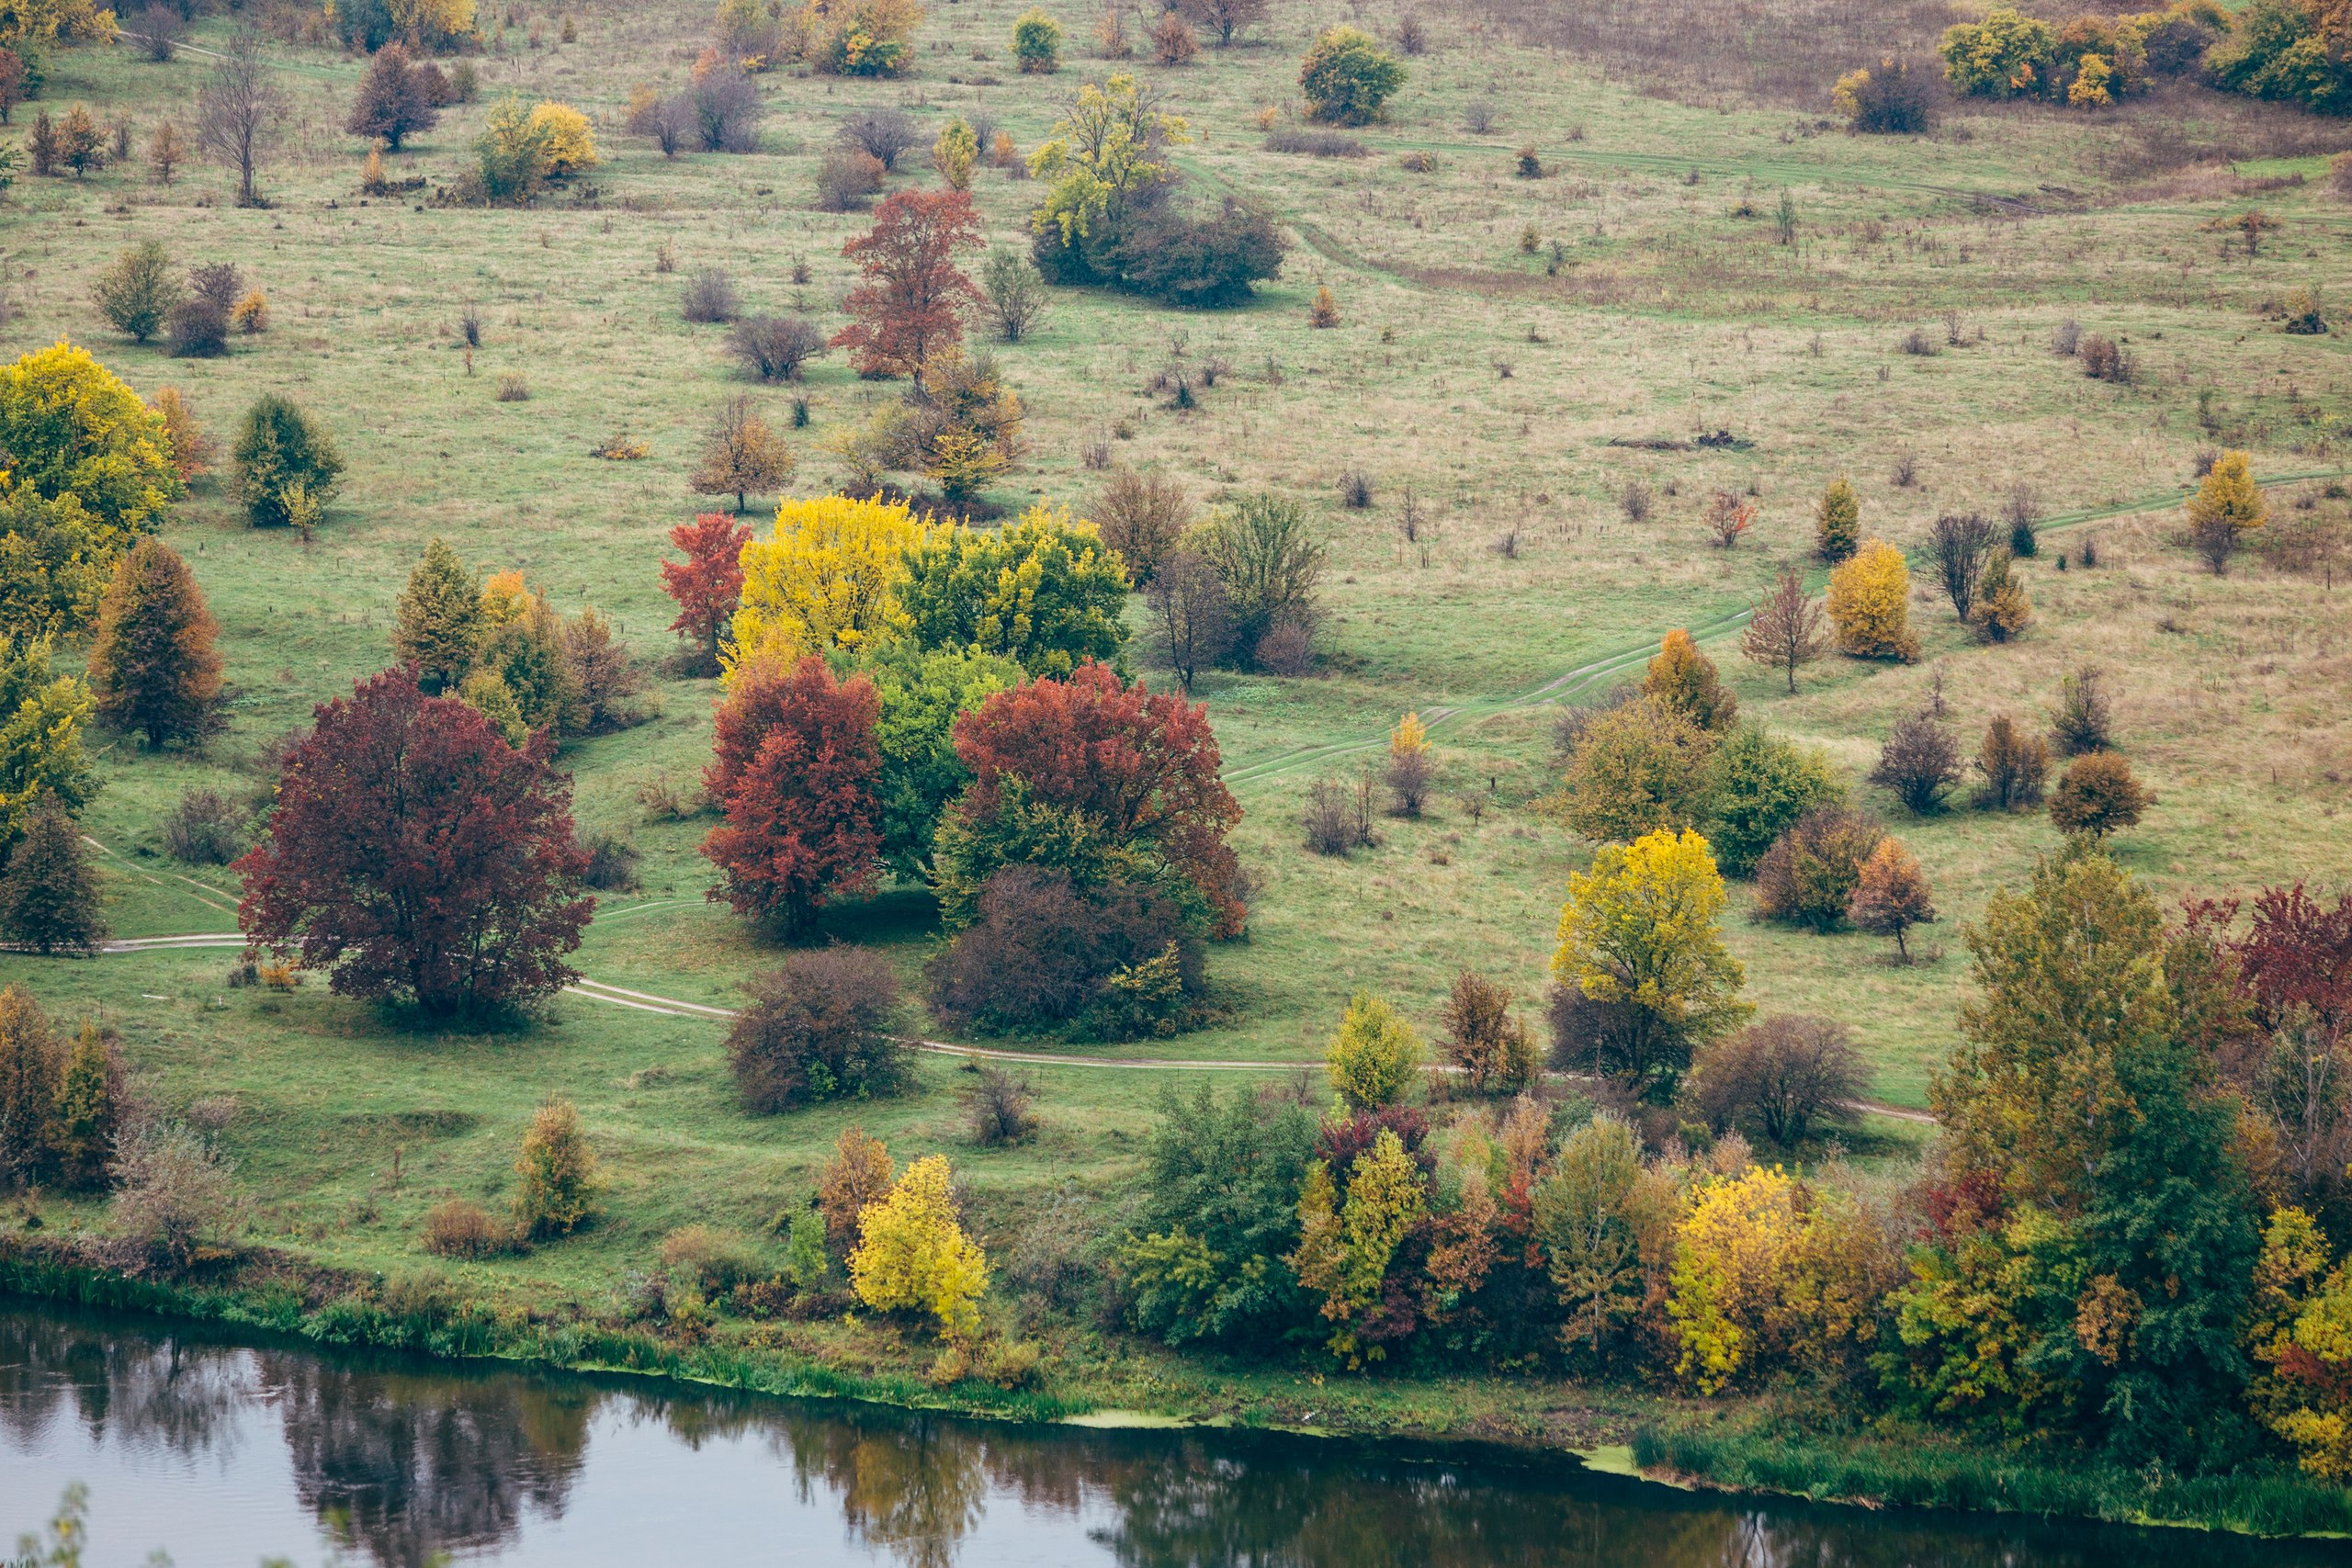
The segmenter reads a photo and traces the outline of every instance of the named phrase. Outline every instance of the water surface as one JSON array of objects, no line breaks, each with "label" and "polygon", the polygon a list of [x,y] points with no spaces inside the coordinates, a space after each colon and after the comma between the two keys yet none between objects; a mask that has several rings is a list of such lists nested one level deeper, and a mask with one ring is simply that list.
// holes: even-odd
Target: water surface
[{"label": "water surface", "polygon": [[641,1383],[264,1343],[152,1319],[0,1303],[0,1549],[42,1519],[69,1481],[90,1487],[93,1568],[130,1568],[162,1547],[180,1568],[250,1568],[266,1555],[410,1568],[437,1561],[503,1565],[904,1564],[916,1568],[1120,1564],[1146,1568],[1523,1568],[1551,1564],[1619,1568],[2167,1568],[2352,1562],[2337,1546],[1934,1514],[1880,1513],[1695,1495],[1586,1472],[1571,1459],[1218,1431],[1114,1431],[975,1422],[845,1404],[762,1399]]}]

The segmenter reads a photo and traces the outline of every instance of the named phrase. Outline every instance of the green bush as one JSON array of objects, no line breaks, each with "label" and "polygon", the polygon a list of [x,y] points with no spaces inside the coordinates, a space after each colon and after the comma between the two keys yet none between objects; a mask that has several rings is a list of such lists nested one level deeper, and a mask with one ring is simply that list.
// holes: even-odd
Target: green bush
[{"label": "green bush", "polygon": [[278,394],[266,393],[251,406],[231,452],[235,488],[254,526],[308,525],[338,488],[345,464],[326,429],[298,405]]},{"label": "green bush", "polygon": [[1023,73],[1052,73],[1058,71],[1063,32],[1059,24],[1041,8],[1033,7],[1017,18],[1012,27],[1012,54]]},{"label": "green bush", "polygon": [[1385,105],[1406,80],[1405,67],[1362,29],[1342,26],[1320,33],[1302,62],[1299,81],[1312,118],[1321,122],[1351,126],[1370,124],[1385,118]]}]

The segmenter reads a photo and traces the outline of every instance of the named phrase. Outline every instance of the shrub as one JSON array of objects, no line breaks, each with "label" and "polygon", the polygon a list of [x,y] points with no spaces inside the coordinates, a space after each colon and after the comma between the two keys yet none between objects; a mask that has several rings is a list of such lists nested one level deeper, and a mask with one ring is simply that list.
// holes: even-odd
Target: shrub
[{"label": "shrub", "polygon": [[50,1023],[31,996],[21,985],[12,984],[0,990],[0,1187],[32,1186],[49,1174],[54,1159],[53,1135],[62,1068],[60,1055]]},{"label": "shrub", "polygon": [[2062,679],[2058,704],[2051,712],[2051,741],[2060,755],[2071,758],[2108,750],[2112,746],[2113,718],[2112,706],[2106,689],[2106,672],[2098,666],[2086,666]]},{"label": "shrub", "polygon": [[1850,481],[1842,475],[1826,489],[1816,510],[1816,553],[1824,562],[1835,566],[1851,558],[1859,545],[1860,502]]},{"label": "shrub", "polygon": [[1021,73],[1053,73],[1059,70],[1063,34],[1060,25],[1042,9],[1034,6],[1016,18],[1012,30],[1012,51]]},{"label": "shrub", "polygon": [[181,1123],[149,1120],[126,1132],[108,1171],[116,1190],[112,1209],[116,1228],[154,1265],[172,1271],[187,1268],[203,1243],[225,1239],[242,1220],[243,1211],[233,1183],[233,1167],[197,1133]]},{"label": "shrub", "polygon": [[879,1098],[903,1092],[913,1080],[912,1047],[890,1034],[900,1004],[897,981],[888,964],[870,949],[839,946],[789,955],[781,967],[755,978],[748,987],[752,998],[729,1031],[728,1048],[738,1090],[751,1111],[769,1114],[830,1100]]},{"label": "shrub", "polygon": [[[1136,220],[1109,255],[1119,286],[1147,297],[1194,309],[1219,308],[1248,300],[1255,282],[1279,276],[1284,247],[1279,232],[1264,209],[1227,197],[1211,212],[1193,215],[1173,203],[1155,209]],[[1337,325],[1337,307],[1330,305],[1329,321],[1321,320],[1321,306],[1328,303],[1328,291],[1319,300],[1315,325]]]},{"label": "shrub", "polygon": [[866,198],[883,188],[884,168],[878,160],[859,149],[846,148],[829,152],[820,162],[815,182],[819,209],[834,213],[857,209]]},{"label": "shrub", "polygon": [[2053,825],[2065,833],[2084,833],[2100,839],[2117,830],[2136,825],[2155,797],[2139,783],[2126,761],[2112,751],[2096,751],[2075,758],[2050,797],[2049,813]]},{"label": "shrub", "polygon": [[1906,61],[1886,59],[1874,69],[1859,69],[1838,79],[1832,99],[1852,130],[1865,134],[1922,134],[1931,129],[1933,96],[1927,72]]},{"label": "shrub", "polygon": [[1289,677],[1301,677],[1313,673],[1317,664],[1309,626],[1299,620],[1286,619],[1274,623],[1257,639],[1250,662],[1261,673]]},{"label": "shrub", "polygon": [[845,1256],[856,1242],[859,1218],[865,1209],[882,1199],[896,1180],[895,1169],[883,1144],[854,1126],[844,1130],[836,1140],[835,1152],[820,1178],[817,1196],[818,1210],[823,1221],[827,1241],[836,1253]]},{"label": "shrub", "polygon": [[706,431],[704,444],[687,484],[695,493],[714,496],[735,495],[739,517],[747,508],[749,494],[775,494],[797,465],[792,452],[757,411],[750,396],[738,395],[720,406]]},{"label": "shrub", "polygon": [[1277,129],[1267,133],[1264,143],[1268,152],[1329,158],[1359,158],[1368,154],[1364,143],[1358,139],[1335,132]]},{"label": "shrub", "polygon": [[307,411],[282,396],[266,392],[250,407],[231,451],[234,487],[254,526],[285,526],[312,521],[338,489],[345,465],[331,435]]},{"label": "shrub", "polygon": [[432,129],[437,118],[438,96],[433,78],[440,76],[436,68],[413,63],[405,49],[394,42],[377,51],[354,97],[345,130],[363,141],[381,141],[396,153],[407,137]]},{"label": "shrub", "polygon": [[755,85],[741,67],[730,64],[698,73],[682,102],[692,133],[706,152],[744,154],[757,152],[764,107]]},{"label": "shrub", "polygon": [[435,1205],[427,1214],[423,1241],[424,1249],[437,1256],[473,1258],[489,1258],[511,1249],[514,1233],[498,1225],[477,1203],[453,1198]]},{"label": "shrub", "polygon": [[1141,474],[1123,468],[1113,475],[1091,512],[1106,547],[1119,554],[1125,563],[1131,581],[1139,587],[1150,581],[1189,525],[1193,513],[1182,485],[1172,477],[1159,473]]},{"label": "shrub", "polygon": [[2133,380],[2136,370],[2135,361],[2129,352],[2115,342],[2102,335],[2094,333],[2084,336],[2080,341],[2078,356],[2086,377],[2118,384],[2129,384]]},{"label": "shrub", "polygon": [[1172,10],[1165,13],[1150,32],[1155,61],[1163,67],[1175,67],[1186,64],[1198,54],[1198,43],[1191,28],[1177,11]]},{"label": "shrub", "polygon": [[0,874],[0,937],[44,956],[60,952],[84,953],[95,951],[107,936],[103,893],[91,852],[55,795],[43,792],[30,809],[22,836],[7,856],[5,874]]},{"label": "shrub", "polygon": [[269,331],[270,320],[268,299],[264,291],[257,288],[249,290],[240,296],[232,309],[230,316],[231,323],[239,333],[246,335],[259,335]]},{"label": "shrub", "polygon": [[1008,344],[1021,341],[1041,328],[1046,314],[1046,284],[1030,259],[1009,248],[990,252],[980,271],[979,285],[986,312],[1000,337]]},{"label": "shrub", "polygon": [[1350,791],[1336,780],[1326,778],[1312,782],[1302,819],[1306,847],[1314,852],[1329,856],[1345,856],[1362,840],[1351,807]]},{"label": "shrub", "polygon": [[1399,1103],[1415,1087],[1422,1070],[1424,1050],[1419,1035],[1381,998],[1360,991],[1351,998],[1340,1026],[1326,1049],[1327,1077],[1344,1103],[1353,1111],[1376,1111]]},{"label": "shrub", "polygon": [[1216,570],[1231,596],[1237,648],[1258,651],[1261,667],[1264,667],[1262,639],[1284,623],[1309,632],[1317,615],[1317,596],[1327,551],[1313,533],[1306,509],[1295,502],[1261,492],[1217,509],[1204,524],[1186,536],[1187,543]]},{"label": "shrub", "polygon": [[1802,750],[1751,724],[1736,729],[1715,747],[1707,763],[1706,789],[1710,806],[1709,837],[1720,866],[1727,875],[1747,877],[1771,845],[1798,819],[1815,807],[1844,805],[1846,791],[1818,750]]},{"label": "shrub", "polygon": [[1302,62],[1299,80],[1312,118],[1335,125],[1365,125],[1384,118],[1385,103],[1404,84],[1406,69],[1369,35],[1357,28],[1344,26],[1320,32]]},{"label": "shrub", "polygon": [[1785,1149],[1801,1145],[1818,1120],[1851,1123],[1859,1120],[1858,1100],[1868,1081],[1867,1068],[1845,1024],[1816,1017],[1773,1014],[1707,1048],[1699,1057],[1694,1077],[1695,1099],[1710,1124],[1719,1129],[1750,1127]]},{"label": "shrub", "polygon": [[1928,880],[1917,859],[1892,837],[1883,839],[1863,865],[1846,913],[1856,929],[1869,934],[1893,937],[1897,944],[1897,962],[1907,964],[1910,960],[1905,934],[1912,925],[1934,922],[1938,918]]},{"label": "shrub", "polygon": [[783,316],[758,314],[737,321],[729,335],[729,347],[761,380],[771,382],[799,380],[803,364],[826,353],[826,335],[814,321],[801,315]]},{"label": "shrub", "polygon": [[1996,716],[1989,724],[1973,766],[1984,781],[1977,797],[1979,806],[2006,811],[2039,802],[2050,764],[2049,745],[2039,737],[2026,735],[2007,716]]},{"label": "shrub", "polygon": [[1940,581],[1958,618],[1964,624],[1970,621],[1983,576],[1996,536],[1994,524],[1981,513],[1972,512],[1963,513],[1944,513],[1936,519],[1930,534],[1930,549]]},{"label": "shrub", "polygon": [[[978,891],[976,919],[925,965],[925,987],[933,1010],[958,1026],[997,1032],[1062,1027],[1098,1036],[1174,1032],[1203,982],[1200,941],[1175,904],[1154,891],[1123,884],[1081,887],[1066,873],[1010,864],[993,873]],[[1174,996],[1157,998],[1156,1016],[1139,1021],[1114,983],[1173,952]]]},{"label": "shrub", "polygon": [[716,323],[734,321],[740,310],[740,300],[730,276],[724,269],[707,268],[696,272],[688,280],[681,292],[681,314],[686,321],[701,323]]},{"label": "shrub", "polygon": [[1868,779],[1892,791],[1914,815],[1928,815],[1942,809],[1944,795],[1959,781],[1960,767],[1957,745],[1948,729],[1925,712],[1897,720]]},{"label": "shrub", "polygon": [[688,1282],[708,1298],[721,1295],[740,1285],[765,1278],[766,1271],[743,1240],[699,1221],[673,1230],[663,1237],[660,1254],[662,1268],[673,1279]]},{"label": "shrub", "polygon": [[514,1167],[521,1181],[514,1202],[519,1228],[529,1236],[569,1235],[590,1217],[600,1187],[596,1160],[571,1100],[551,1097],[537,1108]]},{"label": "shrub", "polygon": [[185,298],[180,284],[173,276],[168,252],[160,241],[149,240],[125,249],[93,285],[93,295],[106,321],[144,344],[162,327],[174,307]]},{"label": "shrub", "polygon": [[977,1300],[987,1285],[985,1252],[965,1235],[956,1215],[947,1160],[934,1155],[913,1162],[886,1197],[859,1215],[860,1245],[848,1261],[854,1288],[862,1301],[876,1311],[922,1311],[936,1319],[944,1334],[956,1340],[967,1340],[978,1327]]},{"label": "shrub", "polygon": [[541,177],[549,180],[561,180],[594,168],[598,162],[591,123],[585,115],[571,106],[558,102],[542,101],[532,109],[527,125],[539,148]]},{"label": "shrub", "polygon": [[581,844],[586,859],[581,879],[585,886],[602,890],[628,892],[638,890],[641,886],[638,873],[639,851],[628,840],[604,832],[584,837]]},{"label": "shrub", "polygon": [[1436,772],[1424,728],[1415,713],[1407,713],[1391,734],[1384,779],[1391,794],[1395,814],[1409,818],[1419,818]]},{"label": "shrub", "polygon": [[1832,806],[1811,810],[1781,836],[1757,864],[1755,879],[1758,918],[1782,921],[1826,932],[1843,920],[1864,864],[1885,835],[1877,824],[1849,808]]},{"label": "shrub", "polygon": [[979,1067],[974,1083],[964,1092],[964,1106],[967,1123],[974,1142],[983,1147],[1000,1147],[1022,1144],[1034,1137],[1039,1124],[1032,1108],[1035,1089],[1028,1080],[985,1065]]},{"label": "shrub", "polygon": [[1442,1013],[1446,1053],[1474,1093],[1521,1093],[1533,1084],[1541,1062],[1527,1026],[1511,1011],[1512,994],[1508,988],[1465,969],[1455,977]]},{"label": "shrub", "polygon": [[1853,557],[1833,569],[1826,598],[1826,610],[1842,650],[1853,657],[1909,661],[1918,657],[1919,646],[1908,628],[1909,572],[1900,552],[1882,540],[1864,541]]},{"label": "shrub", "polygon": [[2012,553],[2005,547],[1996,547],[1990,553],[1978,590],[1977,600],[1967,620],[1973,630],[1989,642],[2004,643],[2019,636],[2031,620],[2031,604],[2014,569]]},{"label": "shrub", "polygon": [[168,312],[165,333],[167,352],[176,358],[216,357],[227,354],[232,304],[225,304],[200,291],[179,299]]},{"label": "shrub", "polygon": [[885,172],[895,172],[898,158],[922,144],[923,139],[914,120],[903,111],[892,108],[870,108],[854,113],[843,121],[838,133],[842,144],[858,150],[878,162]]}]

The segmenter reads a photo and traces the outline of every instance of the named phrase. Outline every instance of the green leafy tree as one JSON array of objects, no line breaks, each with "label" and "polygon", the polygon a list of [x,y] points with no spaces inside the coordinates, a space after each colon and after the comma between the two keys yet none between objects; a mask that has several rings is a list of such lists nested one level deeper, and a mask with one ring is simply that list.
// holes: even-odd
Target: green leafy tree
[{"label": "green leafy tree", "polygon": [[393,649],[398,660],[417,667],[423,689],[434,694],[460,683],[474,663],[484,630],[481,583],[450,547],[437,536],[431,539],[396,603]]},{"label": "green leafy tree", "polygon": [[53,1129],[60,1179],[70,1188],[92,1190],[105,1186],[107,1167],[121,1123],[125,1089],[123,1066],[118,1050],[92,1021],[85,1021],[66,1059],[56,1104]]},{"label": "green leafy tree", "polygon": [[1052,73],[1059,70],[1062,32],[1060,25],[1042,9],[1033,6],[1015,20],[1012,30],[1012,54],[1023,73]]},{"label": "green leafy tree", "polygon": [[1645,1286],[1641,1253],[1640,1211],[1645,1195],[1639,1137],[1623,1119],[1604,1112],[1590,1119],[1566,1138],[1532,1199],[1532,1227],[1566,1316],[1561,1331],[1563,1342],[1587,1361],[1596,1360],[1634,1325],[1644,1304]]},{"label": "green leafy tree", "polygon": [[1135,1232],[1117,1253],[1120,1276],[1132,1292],[1130,1318],[1136,1326],[1172,1345],[1204,1339],[1245,1348],[1272,1345],[1291,1327],[1310,1317],[1312,1307],[1281,1260],[1298,1244],[1297,1194],[1314,1158],[1317,1122],[1296,1099],[1262,1096],[1242,1088],[1221,1100],[1205,1080],[1190,1099],[1168,1090],[1146,1156],[1148,1171]]},{"label": "green leafy tree", "polygon": [[569,1235],[592,1215],[601,1186],[595,1156],[572,1101],[551,1096],[536,1110],[514,1167],[521,1179],[514,1203],[517,1223],[531,1236]]},{"label": "green leafy tree", "polygon": [[1071,523],[1068,511],[1038,505],[992,532],[954,526],[933,529],[906,551],[908,576],[897,592],[916,642],[926,649],[990,654],[1016,661],[1031,675],[1063,677],[1089,660],[1110,664],[1118,659],[1127,635],[1123,619],[1129,588],[1124,566],[1090,523]]},{"label": "green leafy tree", "polygon": [[1385,105],[1406,81],[1406,68],[1364,31],[1343,25],[1320,33],[1302,62],[1299,81],[1312,118],[1326,123],[1354,126],[1371,124],[1385,118]]},{"label": "green leafy tree", "polygon": [[149,240],[126,248],[93,285],[94,298],[107,322],[142,345],[163,327],[165,319],[184,295],[167,251],[160,241]]},{"label": "green leafy tree", "polygon": [[1065,115],[1028,160],[1031,174],[1049,183],[1045,198],[1032,215],[1033,230],[1040,236],[1051,234],[1062,248],[1099,254],[1124,236],[1131,209],[1149,190],[1175,177],[1165,149],[1191,140],[1185,120],[1160,111],[1157,96],[1145,93],[1132,73],[1120,71],[1100,85],[1085,85]]},{"label": "green leafy tree", "polygon": [[1333,1088],[1351,1111],[1377,1110],[1400,1102],[1413,1089],[1422,1070],[1425,1050],[1418,1033],[1381,998],[1360,991],[1351,998],[1340,1026],[1326,1050],[1327,1073]]},{"label": "green leafy tree", "polygon": [[320,423],[293,401],[275,393],[265,393],[250,407],[231,452],[236,491],[254,526],[288,526],[313,521],[336,491],[345,466],[331,435]]},{"label": "green leafy tree", "polygon": [[2001,98],[2037,95],[2051,90],[2050,67],[2058,47],[2057,29],[2041,19],[2025,17],[2013,7],[1996,7],[1979,22],[1958,24],[1947,29],[1938,48],[1953,89],[1963,94]]},{"label": "green leafy tree", "polygon": [[1252,659],[1268,633],[1284,625],[1311,628],[1319,615],[1317,598],[1328,551],[1316,536],[1306,509],[1295,501],[1261,492],[1217,509],[1209,518],[1183,534],[1183,546],[1208,562],[1222,581],[1227,592],[1234,646],[1245,660]]},{"label": "green leafy tree", "polygon": [[28,991],[14,983],[0,991],[0,1189],[40,1180],[49,1173],[54,1157],[52,1136],[60,1069],[59,1055],[48,1021]]},{"label": "green leafy tree", "polygon": [[27,821],[24,833],[7,857],[5,874],[0,874],[0,937],[46,956],[58,952],[88,953],[107,936],[103,893],[88,850],[72,820],[54,795],[44,795]]},{"label": "green leafy tree", "polygon": [[1592,1065],[1655,1098],[1668,1100],[1695,1047],[1743,1023],[1754,1010],[1736,998],[1746,973],[1723,942],[1719,921],[1726,897],[1706,840],[1693,831],[1658,830],[1625,845],[1603,845],[1586,874],[1571,874],[1551,968],[1561,987],[1573,987],[1587,998],[1623,1009],[1625,1024],[1612,1060]]},{"label": "green leafy tree", "polygon": [[[1967,937],[1979,996],[1962,1010],[1962,1042],[1930,1087],[1930,1103],[1947,1131],[1947,1190],[1969,1197],[1955,1206],[1954,1238],[1915,1255],[1913,1283],[1895,1296],[1903,1350],[1883,1363],[1889,1384],[1908,1397],[1989,1425],[2072,1427],[2120,1462],[2195,1463],[2233,1439],[2236,1403],[2249,1371],[2240,1335],[2260,1239],[2256,1201],[2237,1144],[2238,1100],[2221,1085],[2207,1038],[2240,1003],[2209,945],[2190,931],[2167,931],[2154,897],[2104,853],[2080,844],[2039,863],[2026,890],[1997,893]],[[1985,1306],[2000,1313],[2009,1352],[1983,1374]],[[1954,1310],[1970,1279],[2007,1281],[1973,1313]]]},{"label": "green leafy tree", "polygon": [[1847,791],[1836,776],[1826,757],[1817,750],[1803,749],[1771,736],[1759,725],[1739,726],[1714,747],[1708,760],[1709,839],[1722,871],[1732,876],[1748,876],[1776,839],[1800,818],[1820,807],[1845,804]]},{"label": "green leafy tree", "polygon": [[93,705],[81,681],[51,675],[49,642],[0,638],[0,849],[13,848],[42,797],[52,796],[70,813],[77,811],[96,793],[99,783],[82,739]]},{"label": "green leafy tree", "polygon": [[52,501],[28,487],[7,492],[0,487],[0,636],[22,639],[74,637],[91,625],[108,580],[107,568],[115,553],[102,524],[70,492]]},{"label": "green leafy tree", "polygon": [[215,727],[222,686],[222,662],[214,644],[220,629],[186,560],[159,539],[148,538],[120,558],[101,605],[87,675],[97,716],[117,729],[142,732],[150,748],[199,739]]},{"label": "green leafy tree", "polygon": [[1816,550],[1821,559],[1833,566],[1853,556],[1860,543],[1860,500],[1849,479],[1841,474],[1825,491],[1816,511]]},{"label": "green leafy tree", "polygon": [[874,788],[886,861],[902,876],[918,880],[930,874],[933,841],[943,813],[974,776],[954,747],[954,725],[959,715],[978,708],[989,695],[1021,683],[1022,667],[998,656],[961,650],[926,651],[907,641],[895,641],[856,665],[872,682],[880,702],[874,732],[882,762]]}]

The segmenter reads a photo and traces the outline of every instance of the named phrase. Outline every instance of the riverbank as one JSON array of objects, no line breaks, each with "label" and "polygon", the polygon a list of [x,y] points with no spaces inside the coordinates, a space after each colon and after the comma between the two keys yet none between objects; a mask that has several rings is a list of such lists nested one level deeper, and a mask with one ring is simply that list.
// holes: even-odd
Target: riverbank
[{"label": "riverbank", "polygon": [[1491,1379],[1335,1378],[1264,1369],[1215,1369],[1163,1356],[1120,1355],[1123,1376],[1083,1363],[1062,1366],[1038,1387],[1006,1389],[971,1379],[942,1384],[921,1372],[913,1345],[902,1367],[831,1365],[761,1338],[759,1324],[733,1325],[698,1344],[588,1320],[556,1322],[450,1293],[322,1269],[281,1253],[259,1252],[217,1265],[211,1277],[177,1280],[136,1278],[83,1256],[70,1239],[0,1234],[0,1295],[232,1326],[328,1348],[399,1350],[456,1361],[494,1360],[554,1371],[627,1375],[772,1396],[836,1399],[1010,1422],[1238,1427],[1334,1437],[1478,1441],[1579,1456],[1592,1470],[1667,1484],[1862,1506],[1938,1509],[2190,1528],[2270,1538],[2352,1537],[2352,1494],[2284,1470],[2198,1478],[2037,1461],[2023,1452],[1970,1448],[1925,1432],[1808,1431],[1799,1410],[1778,1400],[1690,1402],[1629,1390]]}]

